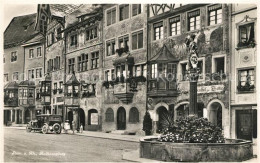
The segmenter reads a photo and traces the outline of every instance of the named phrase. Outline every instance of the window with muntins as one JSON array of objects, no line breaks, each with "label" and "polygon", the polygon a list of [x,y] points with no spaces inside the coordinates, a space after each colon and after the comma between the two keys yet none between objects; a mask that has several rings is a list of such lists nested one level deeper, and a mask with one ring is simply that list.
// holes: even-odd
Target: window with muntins
[{"label": "window with muntins", "polygon": [[134,123],[140,122],[139,121],[139,112],[137,108],[134,107],[130,109],[129,114],[129,122]]},{"label": "window with muntins", "polygon": [[78,57],[78,71],[80,72],[89,70],[88,69],[88,55],[86,54],[80,54],[82,55]]},{"label": "window with muntins", "polygon": [[180,17],[181,16],[179,16],[172,18],[169,20],[170,26],[170,35],[172,36],[179,35],[181,32]]},{"label": "window with muntins", "polygon": [[121,21],[129,18],[129,4],[123,4],[125,5],[120,5],[119,8],[119,20]]},{"label": "window with muntins", "polygon": [[142,8],[141,4],[132,4],[132,16],[135,16],[141,13],[142,12]]},{"label": "window with muntins", "polygon": [[217,4],[215,5],[209,6],[208,9],[208,25],[213,25],[217,24],[222,23],[222,6],[221,4]]},{"label": "window with muntins", "polygon": [[238,87],[237,87],[239,92],[253,92],[255,89],[255,74],[254,69],[242,69],[244,70],[239,70],[238,73]]},{"label": "window with muntins", "polygon": [[106,114],[106,120],[105,118],[106,122],[114,122],[114,112],[112,108],[108,108],[106,111],[105,116]]},{"label": "window with muntins", "polygon": [[115,40],[109,40],[111,41],[107,41],[106,46],[107,57],[108,56],[110,56],[115,54]]},{"label": "window with muntins", "polygon": [[36,71],[36,78],[41,78],[42,76],[42,68],[37,68]]},{"label": "window with muntins", "polygon": [[114,9],[107,10],[107,26],[108,26],[115,23],[116,21],[116,8],[112,8]]},{"label": "window with muntins", "polygon": [[126,36],[120,37],[119,40],[119,48],[122,48],[129,47],[129,38],[127,34]]},{"label": "window with muntins", "polygon": [[32,69],[33,70],[28,70],[28,80],[33,79],[34,79],[34,70]]},{"label": "window with muntins", "polygon": [[240,47],[247,46],[253,43],[255,43],[255,38],[254,23],[250,23],[245,25],[239,26],[239,42],[238,47]]},{"label": "window with muntins", "polygon": [[91,53],[92,58],[91,59],[91,69],[95,69],[99,67],[99,52],[93,52],[95,53]]},{"label": "window with muntins", "polygon": [[152,71],[151,76],[151,78],[157,78],[157,73],[158,75],[157,68],[157,64],[152,64],[151,69],[152,69],[151,73]]},{"label": "window with muntins", "polygon": [[188,15],[188,31],[197,30],[195,29],[200,29],[200,10],[196,10],[196,11],[189,12]]},{"label": "window with muntins", "polygon": [[11,62],[13,62],[17,61],[17,52],[11,52]]},{"label": "window with muntins", "polygon": [[143,48],[143,31],[138,31],[140,32],[133,33],[132,36],[132,50]]},{"label": "window with muntins", "polygon": [[86,40],[91,40],[95,38],[97,38],[97,27],[96,27],[86,30]]},{"label": "window with muntins", "polygon": [[29,58],[34,58],[34,49],[29,49]]},{"label": "window with muntins", "polygon": [[158,22],[160,23],[157,23],[153,25],[154,29],[154,40],[158,40],[163,38],[164,32],[163,26],[163,22]]},{"label": "window with muntins", "polygon": [[41,51],[41,47],[38,47],[37,50],[37,57],[41,57],[42,55]]},{"label": "window with muntins", "polygon": [[14,72],[13,75],[13,81],[17,81],[19,76],[18,73],[19,72]]},{"label": "window with muntins", "polygon": [[75,69],[75,58],[70,58],[72,59],[68,59],[68,64],[69,70],[68,68],[69,72],[69,73],[73,73]]},{"label": "window with muntins", "polygon": [[73,46],[76,46],[77,44],[77,35],[74,35],[70,37],[71,44],[69,45]]}]

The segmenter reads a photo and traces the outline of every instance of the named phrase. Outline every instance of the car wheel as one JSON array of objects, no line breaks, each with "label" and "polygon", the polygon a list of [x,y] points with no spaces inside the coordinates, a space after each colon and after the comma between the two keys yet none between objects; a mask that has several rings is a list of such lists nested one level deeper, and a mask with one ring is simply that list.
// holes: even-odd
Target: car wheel
[{"label": "car wheel", "polygon": [[53,129],[56,134],[60,134],[61,132],[61,126],[57,123],[53,125]]},{"label": "car wheel", "polygon": [[48,128],[47,125],[44,125],[42,128],[42,133],[45,134],[48,132]]},{"label": "car wheel", "polygon": [[26,131],[29,132],[31,132],[32,128],[28,125],[26,127]]}]

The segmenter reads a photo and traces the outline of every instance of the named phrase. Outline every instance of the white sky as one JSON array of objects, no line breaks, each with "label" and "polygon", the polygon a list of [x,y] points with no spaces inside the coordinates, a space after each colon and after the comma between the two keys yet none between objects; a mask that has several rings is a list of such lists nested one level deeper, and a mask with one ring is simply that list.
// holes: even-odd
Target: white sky
[{"label": "white sky", "polygon": [[13,17],[24,15],[32,14],[33,13],[37,13],[37,4],[5,4],[4,7],[4,17],[3,15],[4,23],[4,27],[3,27],[5,31],[6,28],[9,24]]}]

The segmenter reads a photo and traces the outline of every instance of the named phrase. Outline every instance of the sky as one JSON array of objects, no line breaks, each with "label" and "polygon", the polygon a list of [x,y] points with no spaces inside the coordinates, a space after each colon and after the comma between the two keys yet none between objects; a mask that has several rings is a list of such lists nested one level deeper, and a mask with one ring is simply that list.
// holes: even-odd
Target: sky
[{"label": "sky", "polygon": [[36,13],[37,13],[37,4],[5,4],[4,7],[4,14],[3,18],[4,24],[4,28],[3,26],[4,30],[5,30],[7,26],[8,26],[10,22],[13,18],[14,17],[18,16],[31,14]]}]

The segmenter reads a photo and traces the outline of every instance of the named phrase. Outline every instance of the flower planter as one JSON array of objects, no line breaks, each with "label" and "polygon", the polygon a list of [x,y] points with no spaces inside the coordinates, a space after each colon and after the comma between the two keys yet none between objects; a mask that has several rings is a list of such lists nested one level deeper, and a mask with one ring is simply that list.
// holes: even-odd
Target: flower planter
[{"label": "flower planter", "polygon": [[149,136],[151,137],[146,137],[140,140],[140,157],[143,158],[153,159],[161,161],[240,161],[247,160],[253,157],[253,153],[252,142],[244,140],[236,139],[225,139],[225,143],[183,143],[161,142],[157,141],[157,137],[153,137]]}]

